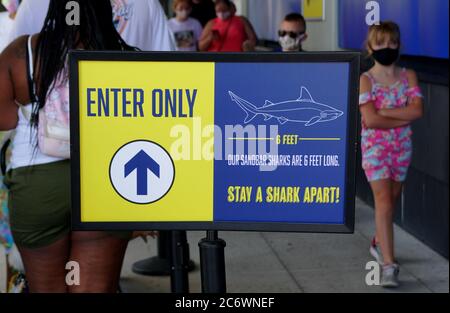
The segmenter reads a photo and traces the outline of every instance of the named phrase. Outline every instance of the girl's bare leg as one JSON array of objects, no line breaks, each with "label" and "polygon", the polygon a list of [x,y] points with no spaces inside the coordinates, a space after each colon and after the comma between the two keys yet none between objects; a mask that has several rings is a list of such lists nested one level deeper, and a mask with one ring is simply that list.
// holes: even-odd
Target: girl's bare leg
[{"label": "girl's bare leg", "polygon": [[394,211],[393,192],[392,181],[388,179],[386,180],[382,180],[371,182],[371,185],[375,200],[375,209],[376,231],[376,236],[379,242],[383,256],[383,260],[385,264],[393,264],[395,261],[394,255],[393,228],[393,219]]}]

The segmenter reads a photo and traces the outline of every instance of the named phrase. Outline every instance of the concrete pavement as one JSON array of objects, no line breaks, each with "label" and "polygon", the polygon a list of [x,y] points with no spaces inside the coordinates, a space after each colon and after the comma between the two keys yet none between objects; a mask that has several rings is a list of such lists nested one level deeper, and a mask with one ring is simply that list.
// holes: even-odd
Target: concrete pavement
[{"label": "concrete pavement", "polygon": [[[233,232],[220,232],[219,236],[228,243],[225,251],[228,292],[285,293],[314,292],[366,292],[370,293],[389,292],[449,292],[449,264],[447,260],[401,229],[396,227],[396,242],[397,256],[401,265],[401,288],[394,290],[386,290],[380,287],[367,286],[365,282],[366,271],[365,266],[367,262],[372,260],[368,252],[369,243],[374,231],[373,210],[357,199],[356,210],[356,232],[352,235],[271,233]],[[156,241],[151,239],[147,245],[139,238],[130,243],[123,267],[121,285],[124,292],[170,292],[170,279],[166,277],[146,277],[132,273],[131,266],[135,261],[156,255]],[[198,241],[205,236],[205,232],[188,232],[191,258],[199,265]],[[191,292],[201,292],[199,269],[189,274]]]},{"label": "concrete pavement", "polygon": [[[374,231],[373,210],[357,199],[356,210],[356,232],[352,235],[239,232],[219,232],[220,237],[228,242],[225,250],[228,292],[282,293],[321,292],[366,292],[370,293],[389,292],[444,292],[449,293],[449,264],[447,260],[401,229],[396,227],[396,242],[397,256],[401,265],[401,288],[394,290],[386,290],[380,287],[366,286],[365,281],[366,272],[365,264],[372,260],[368,252],[369,243]],[[134,274],[131,270],[132,263],[156,254],[156,240],[150,240],[148,245],[141,239],[136,239],[129,243],[122,272],[121,286],[124,292],[155,293],[170,292],[170,277],[148,277]],[[198,241],[205,236],[205,232],[188,232],[191,258],[199,265]],[[191,292],[201,292],[200,273],[198,268],[189,275]],[[4,290],[4,266],[3,251],[0,247],[0,292]]]}]

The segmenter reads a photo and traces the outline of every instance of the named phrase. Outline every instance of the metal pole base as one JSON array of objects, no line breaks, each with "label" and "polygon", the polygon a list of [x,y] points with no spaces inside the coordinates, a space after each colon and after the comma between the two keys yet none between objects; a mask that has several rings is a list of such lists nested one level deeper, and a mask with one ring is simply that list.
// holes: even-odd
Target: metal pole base
[{"label": "metal pole base", "polygon": [[[171,237],[171,231],[161,231],[157,240],[158,250],[158,255],[153,257],[138,261],[133,264],[132,269],[133,272],[140,275],[151,276],[167,276],[171,275],[171,244],[172,246]],[[191,259],[188,264],[188,272],[195,270],[196,266],[194,262]]]},{"label": "metal pole base", "polygon": [[132,267],[132,271],[137,274],[148,276],[167,276],[171,274],[170,260],[162,258],[157,256],[149,258],[139,261],[135,262]]}]

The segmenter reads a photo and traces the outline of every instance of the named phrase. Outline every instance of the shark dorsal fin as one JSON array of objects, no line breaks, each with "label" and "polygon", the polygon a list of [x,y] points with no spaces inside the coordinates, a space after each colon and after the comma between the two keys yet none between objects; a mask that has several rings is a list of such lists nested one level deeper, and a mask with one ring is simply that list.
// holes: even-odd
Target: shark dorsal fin
[{"label": "shark dorsal fin", "polygon": [[267,99],[264,105],[264,107],[266,107],[274,104],[272,103],[274,102],[272,102],[268,100]]},{"label": "shark dorsal fin", "polygon": [[300,97],[296,100],[301,101],[310,102],[314,102],[314,101],[310,93],[306,87],[303,87],[301,88]]}]

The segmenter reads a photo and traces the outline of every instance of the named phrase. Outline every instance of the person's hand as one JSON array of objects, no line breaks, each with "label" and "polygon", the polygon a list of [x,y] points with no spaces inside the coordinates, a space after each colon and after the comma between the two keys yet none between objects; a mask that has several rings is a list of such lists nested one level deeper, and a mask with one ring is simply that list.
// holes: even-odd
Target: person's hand
[{"label": "person's hand", "polygon": [[212,30],[211,34],[212,38],[211,36],[211,41],[220,41],[220,35],[218,31],[216,30]]},{"label": "person's hand", "polygon": [[255,47],[251,41],[247,40],[242,44],[242,48],[244,52],[254,51]]},{"label": "person's hand", "polygon": [[158,237],[159,236],[159,232],[155,231],[134,231],[132,235],[132,239],[138,238],[142,238],[146,243],[147,241],[147,237],[151,237],[154,239]]}]

